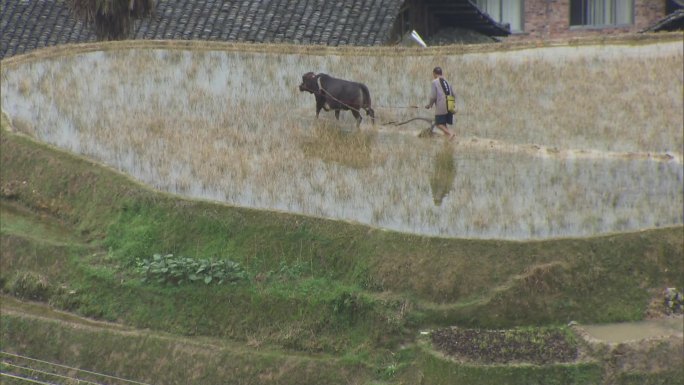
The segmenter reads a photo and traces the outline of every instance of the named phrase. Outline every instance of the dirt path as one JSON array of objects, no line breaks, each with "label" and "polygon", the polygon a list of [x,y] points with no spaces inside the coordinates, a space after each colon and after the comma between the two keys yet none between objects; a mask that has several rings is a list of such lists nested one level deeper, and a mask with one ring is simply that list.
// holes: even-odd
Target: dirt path
[{"label": "dirt path", "polygon": [[[532,143],[524,144],[514,143],[488,138],[482,138],[474,136],[457,136],[452,141],[453,145],[460,148],[482,151],[492,151],[510,154],[521,154],[543,158],[555,159],[602,160],[648,160],[658,162],[683,164],[684,158],[683,154],[672,152],[606,151],[591,149],[583,149],[561,148]],[[442,133],[434,127],[430,134],[430,124],[426,118],[414,118],[403,122],[398,122],[391,120],[380,122],[374,126],[367,122],[362,123],[361,130],[375,130],[384,134],[413,136],[425,139],[427,138],[442,139]],[[326,122],[332,125],[341,125],[333,118],[322,116],[313,122]],[[414,121],[412,129],[403,128],[399,129],[397,124]],[[306,110],[301,112],[306,117]]]},{"label": "dirt path", "polygon": [[473,138],[458,138],[454,140],[455,145],[471,149],[486,150],[508,153],[517,153],[544,158],[563,159],[592,159],[609,160],[613,159],[618,160],[649,160],[659,162],[675,162],[682,165],[682,155],[671,153],[631,152],[620,152],[578,149],[562,149],[535,144],[519,144],[509,143],[492,139],[472,137]]},{"label": "dirt path", "polygon": [[89,329],[94,330],[107,330],[141,335],[135,329],[116,323],[99,321],[78,316],[74,314],[57,310],[41,303],[33,302],[21,301],[11,296],[1,294],[0,299],[1,307],[3,315],[10,315],[26,317],[47,321],[58,322],[73,328]]},{"label": "dirt path", "polygon": [[[647,160],[666,163],[671,162],[683,164],[684,156],[678,153],[668,152],[663,153],[630,151],[626,152],[578,149],[551,147],[539,144],[524,144],[512,143],[495,139],[475,137],[457,137],[451,141],[454,146],[471,150],[488,151],[511,154],[521,154],[529,156],[552,159],[605,160]],[[379,129],[380,132],[405,134],[424,138],[431,137],[435,139],[443,139],[442,134],[435,130],[430,134],[427,129],[420,131],[399,131],[393,130],[390,125]]]},{"label": "dirt path", "polygon": [[187,337],[146,329],[139,329],[118,323],[95,320],[55,309],[43,303],[22,301],[8,295],[0,294],[0,314],[40,320],[47,322],[56,322],[67,328],[94,331],[110,332],[119,335],[146,338],[156,338],[170,342],[179,349],[189,349],[194,351],[213,352],[220,350],[228,350],[237,354],[245,354],[262,355],[268,357],[281,354],[288,357],[305,360],[336,360],[336,357],[324,354],[308,354],[291,351],[281,351],[275,347],[267,348],[262,346],[258,349],[252,349],[247,344],[224,339],[208,337]]}]

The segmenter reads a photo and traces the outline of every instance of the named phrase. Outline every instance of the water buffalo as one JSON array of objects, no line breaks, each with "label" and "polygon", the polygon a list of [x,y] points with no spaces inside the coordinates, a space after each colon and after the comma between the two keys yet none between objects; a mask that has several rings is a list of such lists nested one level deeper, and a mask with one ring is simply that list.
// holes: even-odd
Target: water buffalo
[{"label": "water buffalo", "polygon": [[350,110],[356,119],[358,128],[362,120],[360,112],[361,109],[365,110],[367,115],[370,116],[373,124],[375,123],[374,115],[374,111],[371,107],[371,99],[369,91],[366,85],[359,83],[335,78],[323,73],[317,75],[311,71],[302,76],[302,84],[298,85],[301,92],[305,91],[314,94],[316,101],[316,115],[317,119],[321,109],[330,110],[335,110],[335,118],[339,119],[339,114],[341,110]]}]

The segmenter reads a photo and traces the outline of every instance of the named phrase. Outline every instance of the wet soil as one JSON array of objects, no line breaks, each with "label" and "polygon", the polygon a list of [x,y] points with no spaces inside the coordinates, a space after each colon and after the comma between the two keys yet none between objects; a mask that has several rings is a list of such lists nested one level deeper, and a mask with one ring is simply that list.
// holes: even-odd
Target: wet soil
[{"label": "wet soil", "polygon": [[575,330],[579,329],[578,333],[582,335],[585,339],[607,343],[622,343],[654,338],[664,338],[675,337],[682,338],[684,325],[682,315],[673,315],[659,319],[654,319],[637,322],[628,322],[615,324],[601,325],[584,325],[578,326]]},{"label": "wet soil", "polygon": [[564,362],[574,362],[578,357],[578,347],[562,330],[554,329],[537,329],[489,330],[450,328],[436,330],[431,333],[431,337],[434,347],[444,354],[458,360],[486,364],[502,364],[515,363],[546,364]]}]

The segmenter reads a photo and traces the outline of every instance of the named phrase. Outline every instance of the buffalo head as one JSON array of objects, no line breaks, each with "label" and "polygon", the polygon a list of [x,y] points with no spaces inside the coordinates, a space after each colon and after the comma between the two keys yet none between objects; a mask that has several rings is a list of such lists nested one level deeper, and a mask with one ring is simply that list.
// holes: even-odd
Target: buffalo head
[{"label": "buffalo head", "polygon": [[299,86],[300,93],[306,91],[310,93],[319,93],[319,88],[316,75],[312,72],[308,72],[302,76],[302,82]]}]

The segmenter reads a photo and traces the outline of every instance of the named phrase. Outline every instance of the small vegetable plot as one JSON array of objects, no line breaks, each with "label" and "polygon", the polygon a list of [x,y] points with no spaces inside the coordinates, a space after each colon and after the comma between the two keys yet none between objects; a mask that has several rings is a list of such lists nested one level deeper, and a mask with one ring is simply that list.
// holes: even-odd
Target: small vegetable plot
[{"label": "small vegetable plot", "polygon": [[189,257],[175,256],[171,254],[164,255],[158,254],[154,254],[150,259],[138,259],[136,263],[136,269],[142,276],[143,281],[146,281],[176,285],[180,285],[184,283],[203,282],[206,284],[211,284],[236,283],[247,278],[247,274],[240,264],[226,259],[198,259]]},{"label": "small vegetable plot", "polygon": [[517,363],[545,364],[567,362],[574,362],[578,357],[578,348],[573,335],[567,329],[522,329],[498,330],[462,329],[454,327],[436,330],[431,333],[431,341],[437,349],[447,355],[468,362],[494,364]]}]

